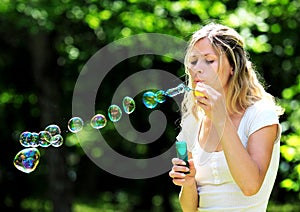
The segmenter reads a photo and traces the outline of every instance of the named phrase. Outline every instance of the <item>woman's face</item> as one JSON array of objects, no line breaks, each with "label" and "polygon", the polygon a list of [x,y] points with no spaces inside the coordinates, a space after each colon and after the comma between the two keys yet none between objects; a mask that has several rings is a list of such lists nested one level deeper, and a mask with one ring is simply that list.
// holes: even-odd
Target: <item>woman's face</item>
[{"label": "woman's face", "polygon": [[[218,91],[222,91],[222,90],[226,91],[229,78],[233,73],[232,69],[225,54],[224,53],[220,56],[218,52],[216,52],[208,38],[203,38],[196,42],[196,43],[188,56],[188,64],[187,64],[192,83],[192,87],[195,88],[196,84],[199,82],[206,84],[212,87]],[[218,72],[219,65],[220,68]]]}]

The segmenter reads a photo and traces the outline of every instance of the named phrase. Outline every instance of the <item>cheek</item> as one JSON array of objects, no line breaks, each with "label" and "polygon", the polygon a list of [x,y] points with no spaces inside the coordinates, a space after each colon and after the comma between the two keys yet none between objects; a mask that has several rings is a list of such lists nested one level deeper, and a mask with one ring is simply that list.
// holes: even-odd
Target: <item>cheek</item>
[{"label": "cheek", "polygon": [[219,66],[218,63],[215,63],[211,64],[208,71],[207,72],[208,76],[210,76],[212,78],[218,77],[219,76],[220,77],[219,73],[223,73],[222,68],[219,70]]},{"label": "cheek", "polygon": [[231,67],[227,67],[224,71],[223,69],[222,79],[223,85],[227,85],[227,84],[233,73],[232,69]]}]

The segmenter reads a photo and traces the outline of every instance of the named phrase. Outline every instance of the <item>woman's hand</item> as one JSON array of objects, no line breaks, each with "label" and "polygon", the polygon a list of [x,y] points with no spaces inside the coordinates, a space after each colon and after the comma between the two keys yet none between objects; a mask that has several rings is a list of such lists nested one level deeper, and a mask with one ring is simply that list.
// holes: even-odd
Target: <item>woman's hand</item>
[{"label": "woman's hand", "polygon": [[[196,172],[194,164],[193,159],[190,159],[188,160],[189,164],[189,168],[186,167],[184,161],[178,158],[173,158],[172,161],[173,166],[170,172],[169,171],[169,175],[173,180],[173,182],[175,185],[182,186],[194,185],[195,180],[195,176]],[[186,172],[189,171],[191,172],[189,174],[183,173]]]},{"label": "woman's hand", "polygon": [[213,123],[217,124],[224,123],[226,119],[227,114],[226,105],[224,94],[219,92],[210,86],[206,84],[202,83],[197,83],[195,89],[195,91],[202,93],[204,95],[198,95],[194,97],[197,101],[198,106],[200,106],[204,111],[206,115]]}]

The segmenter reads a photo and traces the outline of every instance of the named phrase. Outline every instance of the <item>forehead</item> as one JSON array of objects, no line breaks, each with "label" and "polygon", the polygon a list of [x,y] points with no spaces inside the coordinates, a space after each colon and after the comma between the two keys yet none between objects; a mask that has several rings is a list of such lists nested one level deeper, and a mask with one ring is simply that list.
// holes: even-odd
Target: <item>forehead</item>
[{"label": "forehead", "polygon": [[198,55],[202,56],[213,55],[218,55],[218,54],[212,45],[209,39],[205,37],[197,41],[193,47],[192,47],[190,52],[190,56]]}]

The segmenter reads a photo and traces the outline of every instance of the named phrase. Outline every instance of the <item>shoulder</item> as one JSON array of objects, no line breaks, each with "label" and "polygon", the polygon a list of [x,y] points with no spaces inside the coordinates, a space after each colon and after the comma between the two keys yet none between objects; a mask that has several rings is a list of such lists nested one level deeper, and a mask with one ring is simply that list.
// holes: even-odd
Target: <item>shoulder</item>
[{"label": "shoulder", "polygon": [[279,118],[275,104],[269,101],[265,100],[261,100],[256,102],[246,110],[245,115],[245,120],[248,130],[248,135],[249,135],[258,130],[264,127],[276,124],[279,125]]},{"label": "shoulder", "polygon": [[254,104],[247,108],[246,113],[247,117],[251,119],[264,118],[262,119],[268,118],[272,118],[278,120],[279,118],[276,105],[274,103],[267,100],[261,100],[254,103]]}]

